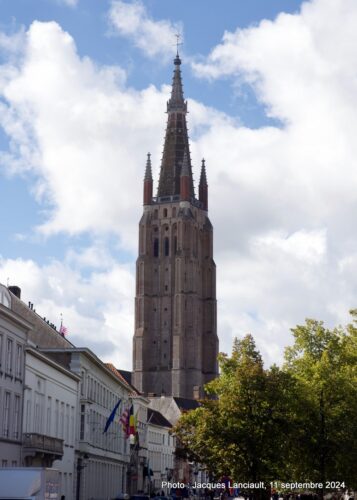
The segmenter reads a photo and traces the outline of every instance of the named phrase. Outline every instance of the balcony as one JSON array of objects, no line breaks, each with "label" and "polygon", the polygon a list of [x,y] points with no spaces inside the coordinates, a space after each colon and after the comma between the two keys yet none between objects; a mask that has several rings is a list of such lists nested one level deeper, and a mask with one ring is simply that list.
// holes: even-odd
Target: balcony
[{"label": "balcony", "polygon": [[30,457],[40,457],[44,458],[46,462],[52,462],[50,461],[61,459],[63,455],[63,440],[57,438],[44,435],[36,433],[24,433],[23,436],[23,445],[24,455]]}]

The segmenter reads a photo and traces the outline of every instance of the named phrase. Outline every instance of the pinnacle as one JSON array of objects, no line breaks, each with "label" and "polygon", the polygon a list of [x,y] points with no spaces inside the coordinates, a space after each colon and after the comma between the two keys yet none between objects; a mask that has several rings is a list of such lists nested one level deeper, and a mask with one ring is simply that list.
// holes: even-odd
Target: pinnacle
[{"label": "pinnacle", "polygon": [[151,155],[149,152],[147,155],[147,159],[145,173],[144,180],[147,181],[151,181],[153,180],[152,176],[151,159]]},{"label": "pinnacle", "polygon": [[199,185],[207,185],[207,181],[205,165],[205,159],[202,159],[201,172],[200,176],[200,180]]}]

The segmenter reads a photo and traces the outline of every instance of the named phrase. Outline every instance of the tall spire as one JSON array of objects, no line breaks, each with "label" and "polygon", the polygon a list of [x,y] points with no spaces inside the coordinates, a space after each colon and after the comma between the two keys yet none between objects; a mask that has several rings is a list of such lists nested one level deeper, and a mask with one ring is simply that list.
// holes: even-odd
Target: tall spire
[{"label": "tall spire", "polygon": [[180,177],[185,149],[187,152],[187,157],[189,177],[189,199],[194,198],[194,191],[191,162],[189,151],[189,143],[186,119],[187,109],[187,103],[184,99],[180,67],[181,61],[178,52],[174,60],[174,70],[170,100],[167,103],[167,110],[168,116],[160,174],[158,189],[158,197],[180,194]]}]

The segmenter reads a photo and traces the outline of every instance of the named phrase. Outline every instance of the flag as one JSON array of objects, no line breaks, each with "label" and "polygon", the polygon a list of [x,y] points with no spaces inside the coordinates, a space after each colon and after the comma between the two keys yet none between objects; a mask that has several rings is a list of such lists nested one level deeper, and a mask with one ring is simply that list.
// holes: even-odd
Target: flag
[{"label": "flag", "polygon": [[63,336],[67,335],[68,331],[67,327],[66,327],[61,323],[59,331],[59,333]]},{"label": "flag", "polygon": [[116,404],[107,420],[103,433],[106,433],[109,427],[113,421],[115,417],[115,415],[121,402],[120,398],[117,404]]},{"label": "flag", "polygon": [[126,408],[123,412],[120,418],[120,422],[122,423],[122,427],[124,432],[127,438],[129,435],[129,427],[130,409],[128,408]]},{"label": "flag", "polygon": [[136,432],[136,426],[134,412],[133,404],[130,409],[129,418],[129,435],[131,435],[135,436]]}]

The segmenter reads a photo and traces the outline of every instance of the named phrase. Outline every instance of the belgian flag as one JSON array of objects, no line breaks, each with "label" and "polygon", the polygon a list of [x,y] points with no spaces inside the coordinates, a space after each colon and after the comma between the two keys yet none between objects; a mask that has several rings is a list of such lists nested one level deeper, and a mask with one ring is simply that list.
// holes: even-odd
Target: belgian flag
[{"label": "belgian flag", "polygon": [[133,405],[131,405],[129,413],[129,435],[136,435],[136,425],[134,413],[134,409]]}]

